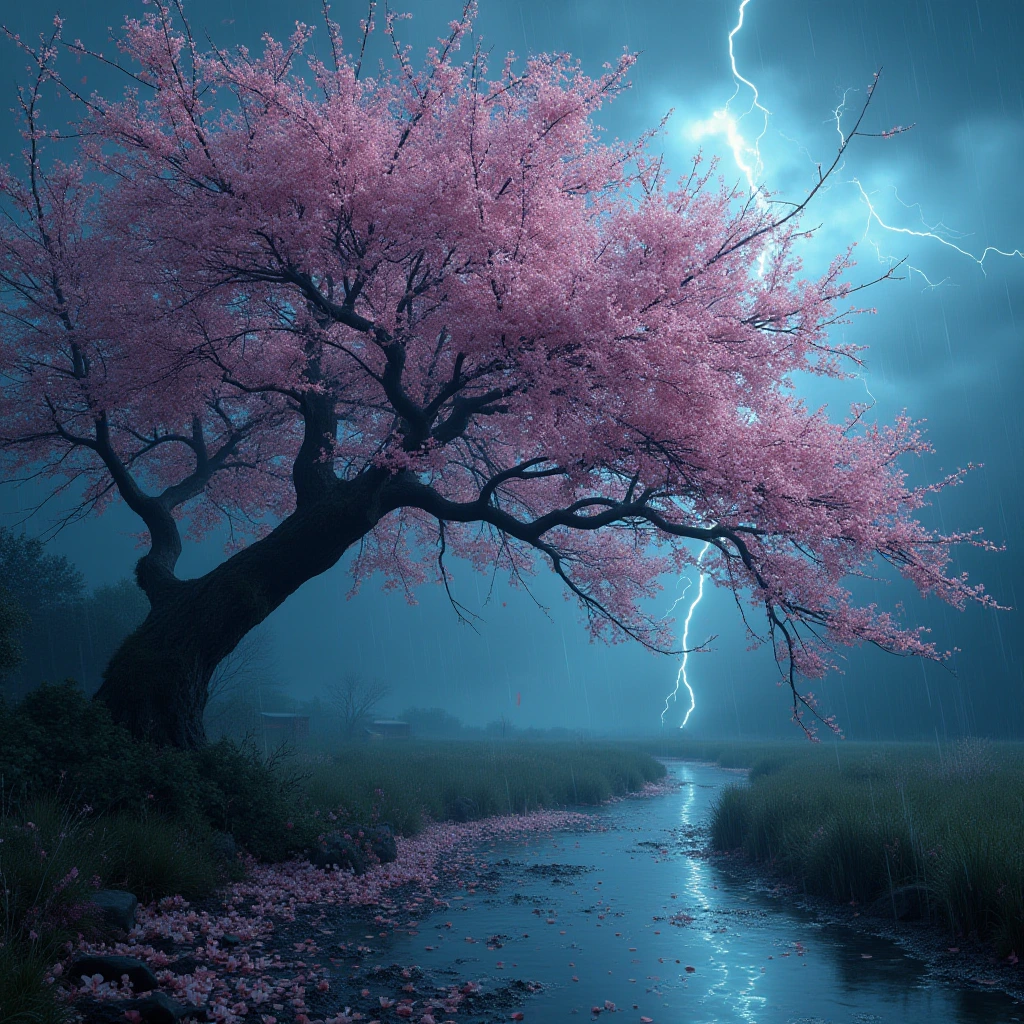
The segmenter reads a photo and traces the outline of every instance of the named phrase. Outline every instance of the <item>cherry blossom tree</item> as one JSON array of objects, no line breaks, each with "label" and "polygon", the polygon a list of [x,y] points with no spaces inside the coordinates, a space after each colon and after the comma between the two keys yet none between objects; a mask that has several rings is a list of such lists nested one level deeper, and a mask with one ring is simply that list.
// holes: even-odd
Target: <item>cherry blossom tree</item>
[{"label": "cherry blossom tree", "polygon": [[[594,79],[566,56],[508,57],[493,74],[473,36],[473,4],[417,66],[386,18],[393,63],[370,74],[363,61],[373,8],[349,55],[325,7],[323,62],[306,54],[313,29],[300,24],[286,43],[266,38],[262,52],[199,48],[178,5],[157,4],[141,19],[126,19],[117,57],[90,54],[131,76],[121,99],[81,95],[60,73],[62,51],[90,55],[56,29],[37,44],[13,38],[32,65],[21,94],[25,164],[3,172],[0,440],[6,472],[49,476],[55,493],[77,494],[72,520],[122,500],[144,524],[146,549],[135,570],[152,610],[111,659],[98,697],[135,733],[186,747],[199,744],[210,675],[244,636],[300,587],[351,552],[356,581],[383,572],[386,587],[407,591],[432,578],[449,588],[449,555],[520,580],[546,562],[580,605],[594,635],[672,650],[670,626],[650,611],[662,577],[695,566],[697,546],[712,545],[700,568],[733,593],[754,640],[773,644],[799,722],[810,729],[814,705],[797,680],[827,672],[835,646],[867,642],[900,654],[941,657],[920,631],[852,598],[848,579],[889,567],[953,606],[992,600],[948,567],[953,543],[987,545],[976,532],[940,536],[917,519],[931,492],[960,481],[959,473],[926,488],[910,487],[902,458],[927,450],[911,419],[877,426],[859,405],[841,423],[803,405],[792,386],[797,372],[842,378],[856,372],[860,352],[828,335],[854,309],[848,251],[816,278],[801,278],[798,217],[830,174],[823,170],[803,201],[788,206],[727,187],[699,162],[673,185],[647,134],[633,144],[604,141],[593,117],[628,84],[629,53]],[[179,579],[175,570],[184,543],[225,527],[231,539],[224,561],[199,579]],[[83,113],[72,140],[54,141],[40,117],[40,97],[48,87],[74,97]],[[863,129],[871,94],[831,168]]]}]

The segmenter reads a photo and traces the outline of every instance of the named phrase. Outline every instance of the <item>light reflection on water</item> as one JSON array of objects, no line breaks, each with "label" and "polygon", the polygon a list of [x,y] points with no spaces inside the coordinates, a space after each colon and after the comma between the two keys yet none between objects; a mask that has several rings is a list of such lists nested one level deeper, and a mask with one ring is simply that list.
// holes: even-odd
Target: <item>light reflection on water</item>
[{"label": "light reflection on water", "polygon": [[[702,840],[692,832],[706,822],[713,800],[737,775],[709,766],[676,762],[669,769],[683,785],[676,793],[648,800],[626,800],[594,812],[607,831],[581,834],[535,835],[522,842],[489,845],[482,854],[492,861],[512,860],[497,891],[469,894],[421,923],[419,936],[396,936],[380,956],[438,973],[455,962],[460,976],[489,983],[519,978],[543,982],[545,990],[522,1006],[527,1024],[591,1019],[591,1008],[608,1000],[627,1013],[620,1019],[634,1023],[643,1014],[660,1024],[989,1024],[1024,1019],[1021,1007],[1002,994],[957,987],[930,977],[927,966],[893,944],[859,935],[839,926],[819,924],[808,914],[763,895],[715,864],[692,854]],[[528,873],[528,866],[541,865],[583,865],[589,872],[559,880]],[[495,933],[509,936],[502,948],[488,951],[484,940]],[[668,919],[681,911],[693,922],[676,926]]]},{"label": "light reflection on water", "polygon": [[[763,976],[759,966],[731,959],[727,934],[719,929],[704,927],[700,933],[712,953],[708,958],[717,976],[708,989],[708,999],[720,1002],[733,1010],[734,1019],[755,1024],[762,1018],[768,1000],[754,991]],[[685,879],[684,889],[691,903],[702,910],[701,917],[712,917],[714,909],[712,896],[716,891],[714,882],[708,878],[709,867],[706,861],[696,857],[686,857],[681,861]],[[687,765],[677,767],[679,781],[685,781],[680,811],[680,824],[686,832],[700,827],[706,815],[707,806],[703,805],[699,817],[695,814],[697,787],[695,780],[687,771]]]}]

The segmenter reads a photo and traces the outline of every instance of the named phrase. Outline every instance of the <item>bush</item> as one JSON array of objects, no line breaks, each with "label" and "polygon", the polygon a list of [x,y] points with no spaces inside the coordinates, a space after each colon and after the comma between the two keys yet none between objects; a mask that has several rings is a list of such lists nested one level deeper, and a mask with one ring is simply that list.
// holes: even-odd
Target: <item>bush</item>
[{"label": "bush", "polygon": [[142,903],[171,895],[180,895],[191,900],[211,893],[222,878],[216,856],[205,838],[191,833],[179,824],[155,813],[142,820],[119,814],[97,823],[95,840],[103,858],[102,875],[106,887],[121,889],[134,893]]},{"label": "bush", "polygon": [[90,829],[84,818],[52,800],[38,800],[18,811],[7,803],[0,818],[0,929],[4,945],[21,942],[29,944],[46,943],[60,938],[81,919],[81,906],[88,898],[90,880],[98,864],[98,858],[92,850],[85,858],[83,848],[90,845]]},{"label": "bush", "polygon": [[93,816],[117,815],[121,823],[134,822],[144,830],[146,822],[152,822],[154,844],[167,851],[169,827],[189,835],[201,846],[210,831],[230,831],[244,849],[260,859],[278,860],[302,850],[316,833],[295,790],[302,778],[285,770],[282,758],[265,759],[254,749],[225,740],[195,752],[156,747],[137,740],[112,721],[105,706],[86,697],[73,683],[45,685],[31,692],[17,706],[0,702],[0,772],[11,794],[23,803],[41,795],[59,794],[68,805],[85,808]]},{"label": "bush", "polygon": [[303,788],[311,773],[291,767],[287,754],[282,751],[268,758],[263,758],[254,746],[237,744],[226,739],[210,745],[193,755],[195,763],[211,790],[203,811],[205,822],[215,830],[231,833],[245,850],[260,860],[273,861],[281,860],[310,847],[319,831],[310,811],[310,802]]}]

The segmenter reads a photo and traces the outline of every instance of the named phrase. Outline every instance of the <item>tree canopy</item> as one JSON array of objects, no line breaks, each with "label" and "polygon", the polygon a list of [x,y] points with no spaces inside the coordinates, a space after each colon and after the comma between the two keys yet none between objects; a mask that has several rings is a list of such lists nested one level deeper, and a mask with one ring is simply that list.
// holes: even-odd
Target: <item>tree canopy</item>
[{"label": "tree canopy", "polygon": [[[800,721],[812,703],[796,680],[828,671],[834,646],[868,642],[898,653],[940,656],[919,630],[852,598],[848,580],[884,564],[953,606],[991,599],[949,568],[951,544],[984,544],[977,533],[936,534],[917,518],[932,492],[960,481],[960,472],[925,488],[909,486],[903,458],[928,450],[919,428],[905,415],[889,426],[869,422],[862,404],[836,423],[794,394],[794,375],[851,376],[861,353],[828,332],[855,310],[848,251],[817,276],[801,277],[799,217],[829,172],[799,205],[782,206],[724,185],[700,159],[675,183],[654,148],[657,131],[629,144],[603,141],[593,117],[627,85],[631,53],[594,79],[566,56],[509,57],[493,71],[472,32],[473,4],[417,66],[387,19],[394,61],[370,74],[362,64],[369,21],[351,54],[326,13],[328,63],[304,54],[314,29],[300,24],[287,42],[201,52],[177,4],[125,22],[119,64],[133,80],[123,97],[81,96],[60,74],[63,32],[24,48],[36,72],[20,93],[26,140],[24,166],[0,177],[7,216],[0,231],[0,438],[6,468],[84,487],[81,515],[120,497],[144,522],[150,544],[136,572],[154,610],[109,668],[103,696],[140,730],[171,711],[143,694],[145,673],[178,659],[179,688],[202,691],[218,661],[281,601],[356,545],[356,580],[382,571],[387,586],[408,591],[431,576],[449,585],[448,554],[522,578],[547,561],[579,602],[595,634],[672,649],[671,625],[649,611],[663,575],[695,566],[697,545],[711,544],[701,570],[735,593],[754,639],[774,645]],[[50,83],[76,96],[83,111],[74,158],[48,158],[38,99]],[[227,525],[232,543],[226,561],[198,582],[174,575],[183,542]],[[864,128],[873,89],[835,160]]]}]

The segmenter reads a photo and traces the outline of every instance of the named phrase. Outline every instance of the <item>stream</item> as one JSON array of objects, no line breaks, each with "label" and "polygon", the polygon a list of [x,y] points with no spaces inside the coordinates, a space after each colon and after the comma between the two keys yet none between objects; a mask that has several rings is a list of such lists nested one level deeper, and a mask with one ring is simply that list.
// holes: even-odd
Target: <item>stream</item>
[{"label": "stream", "polygon": [[524,841],[487,844],[477,854],[490,865],[482,884],[449,899],[449,907],[423,917],[416,933],[396,933],[378,953],[440,975],[454,967],[461,976],[499,984],[518,977],[544,986],[521,1006],[526,1023],[590,1019],[593,1007],[612,1020],[699,1024],[818,1024],[1005,1022],[1024,1020],[1024,1006],[1002,993],[944,980],[925,963],[893,942],[867,936],[840,924],[822,923],[811,913],[762,892],[748,880],[699,855],[711,807],[721,789],[737,780],[737,773],[706,765],[676,762],[668,768],[681,787],[668,795],[619,801],[595,811],[603,831],[537,835]]}]

